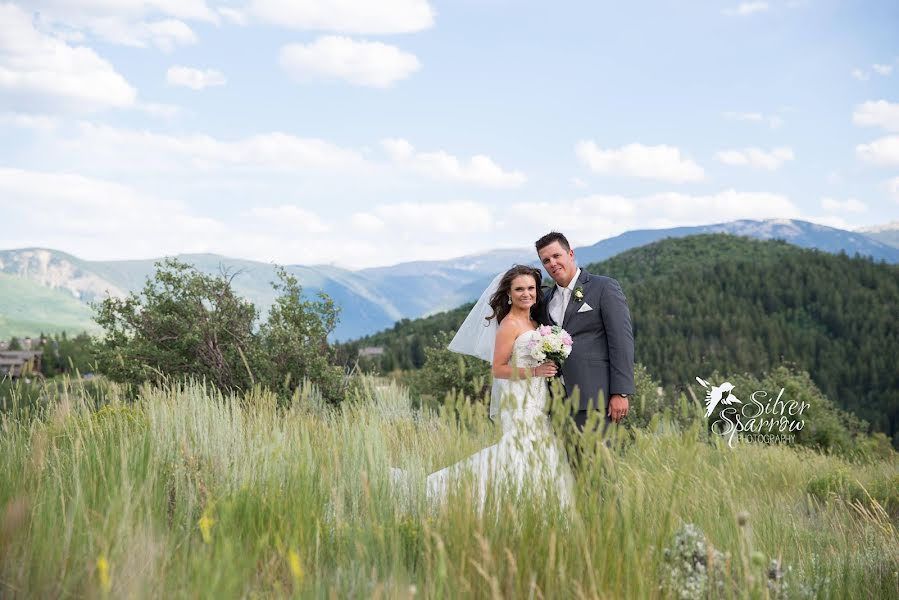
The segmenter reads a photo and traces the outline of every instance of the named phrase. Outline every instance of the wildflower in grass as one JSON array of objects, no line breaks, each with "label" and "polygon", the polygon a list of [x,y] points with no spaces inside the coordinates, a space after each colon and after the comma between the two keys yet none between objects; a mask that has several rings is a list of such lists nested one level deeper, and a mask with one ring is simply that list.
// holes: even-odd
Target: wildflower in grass
[{"label": "wildflower in grass", "polygon": [[215,523],[215,520],[205,513],[198,522],[198,524],[204,543],[208,544],[211,543],[211,532],[213,527]]},{"label": "wildflower in grass", "polygon": [[111,581],[109,571],[109,564],[105,556],[106,555],[100,555],[96,561],[97,575],[101,590],[105,593],[108,593],[111,589]]},{"label": "wildflower in grass", "polygon": [[298,553],[291,549],[288,554],[288,560],[291,573],[295,581],[298,583],[302,580],[304,575]]},{"label": "wildflower in grass", "polygon": [[662,587],[667,592],[680,600],[699,600],[710,596],[719,597],[725,593],[728,576],[724,567],[729,557],[709,544],[703,532],[695,524],[685,523],[675,534],[670,547],[664,549],[663,555],[665,564]]}]

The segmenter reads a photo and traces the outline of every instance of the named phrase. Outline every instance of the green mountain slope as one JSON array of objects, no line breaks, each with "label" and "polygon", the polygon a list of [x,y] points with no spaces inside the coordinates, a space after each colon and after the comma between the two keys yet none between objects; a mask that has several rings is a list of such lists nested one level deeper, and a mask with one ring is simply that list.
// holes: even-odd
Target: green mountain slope
[{"label": "green mountain slope", "polygon": [[[787,361],[809,372],[817,385],[843,408],[849,409],[895,439],[899,431],[899,371],[894,367],[899,353],[899,266],[802,249],[779,241],[757,241],[725,235],[702,235],[656,242],[586,267],[592,273],[612,276],[620,280],[628,298],[634,326],[637,359],[667,386],[682,387],[717,370],[724,374],[746,372],[759,374]],[[424,347],[438,331],[454,331],[467,314],[468,306],[427,318],[399,323],[392,329],[363,338],[341,348],[345,357],[353,358],[361,346],[384,346],[380,367],[421,367]]]},{"label": "green mountain slope", "polygon": [[56,289],[51,289],[29,280],[0,273],[0,339],[7,339],[13,336],[22,337],[35,335],[41,332],[50,333],[66,331],[71,332],[89,331],[93,332],[98,330],[97,325],[92,320],[92,311],[90,307],[76,299],[68,292]]}]

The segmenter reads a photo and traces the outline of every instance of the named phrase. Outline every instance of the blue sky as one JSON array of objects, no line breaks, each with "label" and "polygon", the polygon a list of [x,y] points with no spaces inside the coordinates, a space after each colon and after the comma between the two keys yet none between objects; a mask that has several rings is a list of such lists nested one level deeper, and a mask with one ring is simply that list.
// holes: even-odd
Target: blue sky
[{"label": "blue sky", "polygon": [[0,7],[0,248],[47,246],[90,259],[145,258],[184,252],[206,252],[290,264],[335,264],[353,268],[456,256],[503,247],[526,247],[548,229],[561,229],[577,244],[589,244],[630,229],[702,224],[744,218],[800,218],[849,229],[899,220],[899,5],[894,2],[822,1],[680,2],[568,2],[369,0],[25,0]]}]

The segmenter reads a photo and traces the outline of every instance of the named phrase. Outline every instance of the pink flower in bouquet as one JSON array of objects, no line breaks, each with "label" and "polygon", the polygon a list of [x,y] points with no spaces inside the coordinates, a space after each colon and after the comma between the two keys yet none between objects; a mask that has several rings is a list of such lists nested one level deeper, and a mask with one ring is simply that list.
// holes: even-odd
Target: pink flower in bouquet
[{"label": "pink flower in bouquet", "polygon": [[540,362],[548,359],[560,366],[563,362],[571,353],[573,341],[570,334],[560,326],[550,326],[544,325],[538,329],[539,340],[531,340],[531,342],[536,341],[537,343],[533,345],[529,342],[528,347],[530,356],[534,359]]}]

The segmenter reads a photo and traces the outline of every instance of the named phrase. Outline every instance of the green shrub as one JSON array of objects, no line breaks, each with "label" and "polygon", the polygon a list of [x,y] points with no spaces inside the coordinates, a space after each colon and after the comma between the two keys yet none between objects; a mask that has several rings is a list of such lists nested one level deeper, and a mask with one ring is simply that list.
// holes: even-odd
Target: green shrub
[{"label": "green shrub", "polygon": [[320,292],[317,300],[304,299],[298,280],[283,269],[276,270],[279,281],[272,284],[280,293],[265,322],[257,328],[256,322],[259,312],[253,304],[237,296],[226,273],[216,276],[202,273],[191,266],[173,259],[158,263],[154,279],[148,280],[140,294],[132,293],[125,298],[109,298],[96,306],[96,320],[105,331],[96,351],[100,370],[113,380],[137,386],[145,382],[162,385],[169,381],[191,379],[209,382],[222,392],[248,391],[258,384],[277,392],[286,401],[304,380],[312,382],[329,402],[340,400],[345,383],[342,369],[333,365],[333,350],[326,339],[337,324],[338,310],[328,296]]},{"label": "green shrub", "polygon": [[629,428],[644,429],[672,426],[682,431],[696,424],[701,418],[702,412],[699,406],[682,394],[675,395],[670,392],[666,392],[652,376],[644,365],[637,363],[635,367],[635,393],[630,402],[629,412],[624,422]]},{"label": "green shrub", "polygon": [[424,348],[425,362],[421,369],[409,375],[410,390],[424,401],[441,402],[449,393],[462,394],[469,399],[478,400],[485,398],[492,384],[491,365],[487,361],[450,351],[447,347],[452,337],[448,332],[441,332],[432,338],[431,342]]},{"label": "green shrub", "polygon": [[844,502],[872,509],[875,502],[881,507],[893,518],[899,518],[899,475],[893,474],[885,474],[881,477],[870,479],[865,485],[846,469],[840,469],[810,480],[805,489],[811,496],[824,503],[830,502],[834,498],[838,498]]}]

